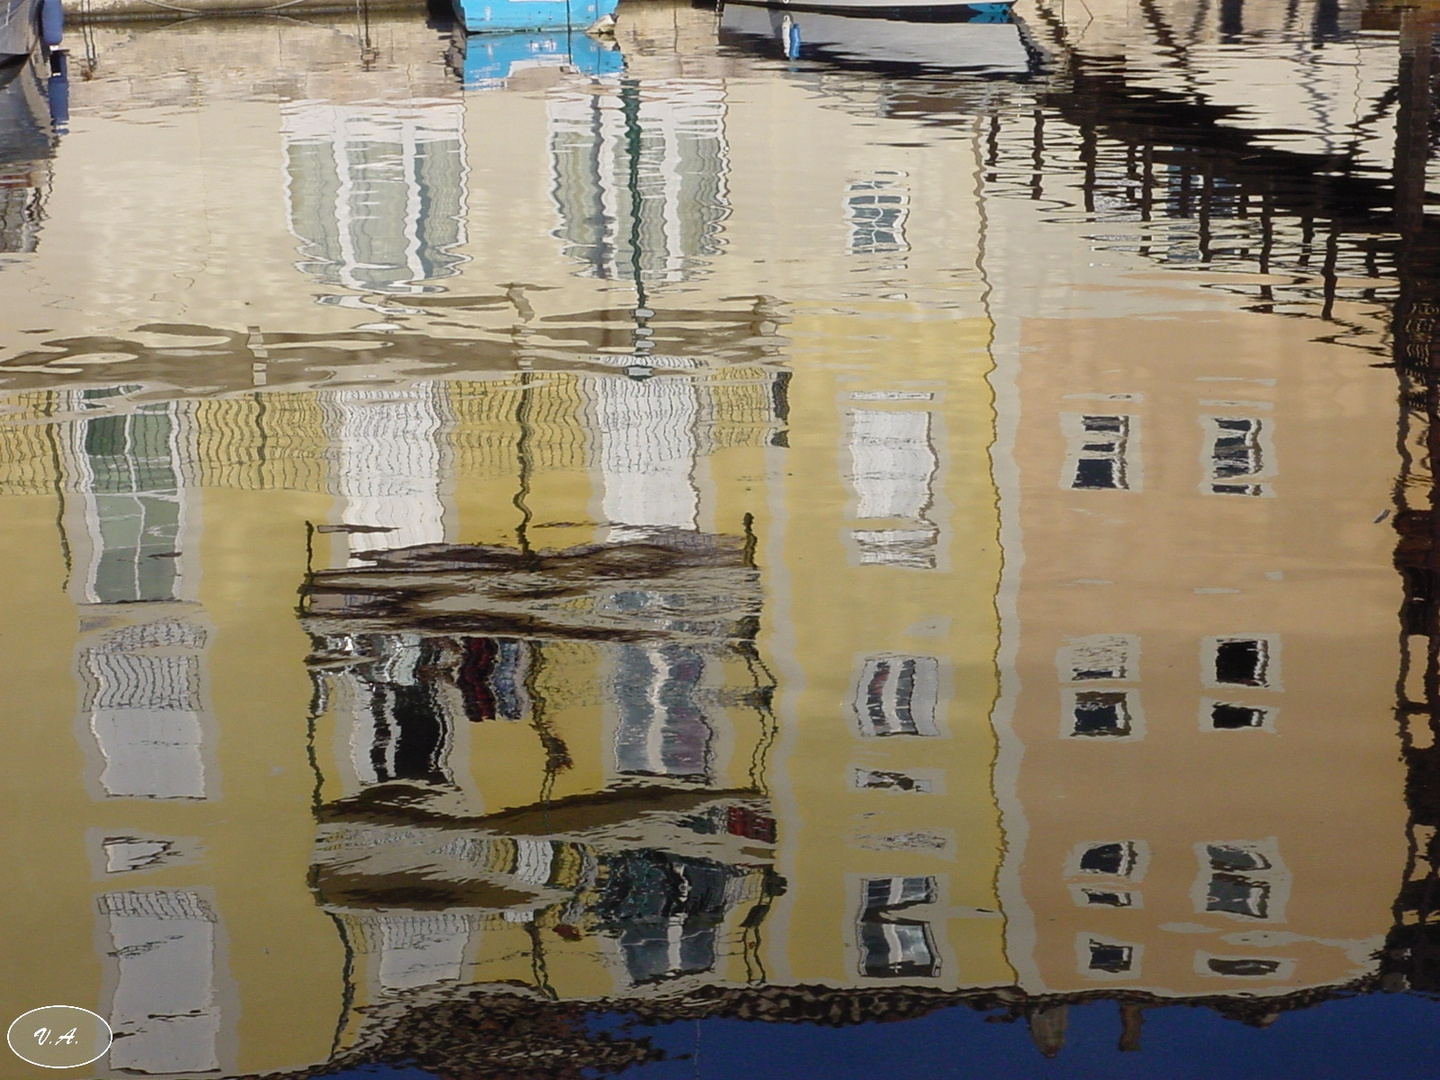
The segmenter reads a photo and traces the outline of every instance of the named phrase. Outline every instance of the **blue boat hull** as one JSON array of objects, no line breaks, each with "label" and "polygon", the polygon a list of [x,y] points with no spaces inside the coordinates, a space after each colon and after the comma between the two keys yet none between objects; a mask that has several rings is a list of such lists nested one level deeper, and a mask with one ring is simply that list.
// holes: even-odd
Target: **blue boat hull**
[{"label": "blue boat hull", "polygon": [[478,34],[467,41],[464,68],[464,84],[470,91],[500,87],[507,78],[528,67],[565,65],[583,74],[595,76],[619,73],[623,68],[623,56],[617,48],[578,31],[560,30]]},{"label": "blue boat hull", "polygon": [[619,0],[455,0],[468,33],[556,30],[570,29],[582,31],[604,16],[614,14]]}]

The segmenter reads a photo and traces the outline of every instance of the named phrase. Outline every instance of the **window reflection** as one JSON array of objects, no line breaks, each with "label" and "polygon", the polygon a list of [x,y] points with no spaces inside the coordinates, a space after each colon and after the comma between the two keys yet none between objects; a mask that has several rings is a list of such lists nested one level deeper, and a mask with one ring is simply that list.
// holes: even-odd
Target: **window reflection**
[{"label": "window reflection", "polygon": [[858,940],[860,951],[860,974],[870,978],[934,978],[940,974],[941,966],[932,928],[928,921],[899,917],[894,914],[918,906],[935,904],[938,898],[937,881],[932,876],[874,878],[863,880],[861,908],[858,924]]},{"label": "window reflection", "polygon": [[464,258],[457,249],[465,242],[465,198],[467,165],[463,131],[463,107],[459,102],[423,101],[401,105],[341,104],[319,101],[299,101],[282,104],[282,133],[286,149],[287,190],[292,233],[301,241],[299,268],[323,284],[371,292],[423,292],[431,288],[422,283],[455,275]]}]

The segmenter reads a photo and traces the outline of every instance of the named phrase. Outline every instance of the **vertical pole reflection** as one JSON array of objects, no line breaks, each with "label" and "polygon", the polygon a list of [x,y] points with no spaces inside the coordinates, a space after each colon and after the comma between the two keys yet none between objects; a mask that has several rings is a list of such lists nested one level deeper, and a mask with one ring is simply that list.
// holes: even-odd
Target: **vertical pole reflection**
[{"label": "vertical pole reflection", "polygon": [[512,503],[521,515],[515,529],[519,549],[527,560],[533,556],[528,531],[533,515],[528,503],[531,487],[533,466],[532,455],[533,434],[530,422],[533,406],[531,388],[534,373],[523,370],[520,374],[521,392],[517,395],[515,418],[517,434],[515,448],[518,467],[518,484]]},{"label": "vertical pole reflection", "polygon": [[642,258],[642,214],[644,201],[640,189],[640,167],[643,133],[640,122],[640,90],[638,80],[623,79],[619,93],[624,124],[627,155],[627,186],[631,204],[629,241],[632,273],[637,295],[637,309],[648,308]]}]

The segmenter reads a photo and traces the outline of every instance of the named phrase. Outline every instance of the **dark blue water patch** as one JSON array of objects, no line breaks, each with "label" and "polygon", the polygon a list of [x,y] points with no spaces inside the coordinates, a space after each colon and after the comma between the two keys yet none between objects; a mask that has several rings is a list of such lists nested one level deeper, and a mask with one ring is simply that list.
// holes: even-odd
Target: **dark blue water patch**
[{"label": "dark blue water patch", "polygon": [[436,1074],[422,1070],[415,1066],[367,1065],[328,1075],[327,1080],[437,1080]]},{"label": "dark blue water patch", "polygon": [[1250,1027],[1200,1007],[1174,1006],[1146,1009],[1140,1051],[1119,1051],[1120,1013],[1114,1001],[1071,1006],[1065,1045],[1055,1059],[1045,1059],[1036,1048],[1023,1021],[1003,1023],[967,1008],[952,1008],[914,1020],[839,1028],[720,1019],[653,1025],[627,1024],[612,1015],[596,1019],[597,1028],[650,1036],[669,1058],[625,1073],[636,1080],[794,1080],[798,1078],[873,1080],[878,1076],[902,1075],[908,1080],[962,1078],[980,1080],[1260,1080],[1432,1080],[1440,1075],[1440,1003],[1412,995],[1374,995],[1333,1001],[1280,1015],[1268,1028]]}]

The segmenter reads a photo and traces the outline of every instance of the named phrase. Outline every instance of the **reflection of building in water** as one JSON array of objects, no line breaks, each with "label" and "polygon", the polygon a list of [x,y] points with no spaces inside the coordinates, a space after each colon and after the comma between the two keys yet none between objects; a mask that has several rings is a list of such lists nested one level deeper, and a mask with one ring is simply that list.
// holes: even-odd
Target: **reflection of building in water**
[{"label": "reflection of building in water", "polygon": [[[731,980],[734,968],[757,970],[758,925],[782,886],[770,863],[777,830],[764,788],[766,748],[774,734],[768,703],[772,685],[753,642],[761,597],[747,539],[698,531],[721,508],[702,505],[695,477],[702,456],[762,452],[777,431],[775,373],[682,370],[635,382],[619,373],[551,374],[534,387],[527,375],[473,386],[415,388],[449,419],[421,437],[439,456],[411,447],[411,462],[440,460],[502,480],[490,504],[523,512],[525,546],[464,544],[367,531],[367,548],[336,552],[342,565],[310,576],[302,619],[314,645],[311,660],[322,783],[313,882],[354,954],[355,1004],[380,1003],[406,988],[453,994],[466,985],[521,979],[568,998],[668,989],[678,979]],[[528,546],[552,518],[580,544],[539,550]],[[361,1013],[348,1017],[346,1041],[371,1037]],[[367,478],[374,453],[336,459]],[[367,524],[342,507],[343,527]]]},{"label": "reflection of building in water", "polygon": [[[794,722],[793,747],[777,772],[776,786],[796,793],[797,813],[780,818],[781,866],[792,886],[778,906],[789,923],[783,954],[791,983],[822,981],[837,991],[876,992],[894,986],[923,986],[935,991],[976,994],[1014,981],[994,882],[1002,841],[989,783],[995,744],[988,720],[996,692],[994,656],[998,635],[993,600],[999,571],[994,496],[986,450],[994,433],[986,389],[988,323],[977,309],[907,325],[904,305],[796,318],[793,331],[844,344],[848,363],[799,375],[791,389],[792,431],[783,467],[794,471],[789,524],[774,556],[794,575],[791,596],[797,639],[787,663],[804,672],[805,685],[782,698],[780,716]],[[914,265],[929,265],[941,246],[953,252],[966,241],[964,212],[949,236],[927,237],[910,251]],[[896,366],[892,341],[906,340],[905,364]],[[910,212],[933,211],[929,195]]]},{"label": "reflection of building in water", "polygon": [[589,273],[602,278],[662,282],[688,280],[721,251],[721,225],[730,212],[725,92],[722,83],[692,78],[681,82],[621,82],[552,91],[548,104],[554,171],[554,197],[561,221],[557,234],[564,242],[566,255],[588,265]]},{"label": "reflection of building in water", "polygon": [[[1106,994],[1134,1002],[1217,997],[1250,1018],[1367,973],[1388,916],[1400,784],[1385,730],[1356,721],[1384,705],[1385,531],[1370,525],[1385,475],[1384,395],[1338,346],[1312,343],[1302,321],[1233,312],[1217,290],[1194,305],[1099,269],[1062,319],[1023,319],[1014,299],[1049,289],[1030,213],[989,203],[986,314],[975,275],[935,306],[898,292],[802,306],[786,329],[819,360],[797,373],[656,366],[646,382],[595,371],[540,371],[383,391],[272,392],[179,405],[65,406],[53,429],[54,398],[5,428],[8,526],[38,534],[62,515],[82,633],[57,601],[60,553],[15,542],[16,668],[42,716],[79,716],[100,802],[64,787],[75,765],[21,725],[6,736],[38,769],[35,857],[44,861],[61,942],[88,942],[97,910],[116,1025],[133,1033],[131,1069],[226,1067],[232,990],[259,1031],[235,1068],[253,1072],[325,1058],[348,991],[343,1047],[359,1047],[405,1007],[508,987],[535,999],[651,1001],[702,986],[717,999],[762,981],[834,1002],[916,1001],[1002,990],[1013,1011]],[[985,140],[883,149],[883,174],[837,169],[820,193],[803,184],[776,196],[776,220],[815,213],[830,253],[903,255],[917,297],[979,245],[978,211],[926,176],[975,175]],[[563,193],[568,243],[600,273],[627,274],[627,198],[641,197],[645,274],[690,274],[719,222],[669,225],[661,139],[649,187],[602,168],[589,200]],[[21,943],[23,978],[53,1000],[99,999],[100,968],[70,945],[63,962]],[[717,192],[770,191],[772,139],[713,156]],[[776,121],[799,158],[849,137],[842,111]],[[1203,160],[1122,200],[1181,213],[1183,183],[1204,192]],[[1093,130],[1076,205],[1126,158]],[[555,129],[629,169],[609,119]],[[760,256],[786,237],[726,221],[726,242]],[[905,175],[905,203],[879,200],[855,177]],[[1191,153],[1182,124],[1133,153]],[[1085,82],[1056,107],[1121,107]],[[299,633],[291,605],[307,554],[315,564]],[[1032,1015],[1041,1046],[1056,1047],[1057,1012]],[[1340,811],[1321,782],[1344,773],[1351,805]],[[1270,208],[1244,226],[1300,234]],[[1069,149],[1080,136],[1047,113],[1047,131]],[[314,820],[306,749],[323,774]],[[879,156],[868,127],[850,149]]]},{"label": "reflection of building in water", "polygon": [[[1015,606],[1018,686],[1003,728],[1023,763],[1002,757],[999,789],[1008,795],[1007,826],[1028,836],[1006,866],[1007,906],[1023,902],[1036,913],[1032,938],[1012,937],[1010,953],[1026,989],[1071,993],[1102,985],[1167,997],[1237,992],[1273,996],[1365,978],[1391,918],[1386,866],[1403,857],[1390,826],[1398,791],[1393,749],[1384,727],[1356,720],[1379,713],[1394,683],[1392,594],[1370,532],[1313,527],[1320,521],[1342,521],[1389,483],[1383,391],[1362,359],[1330,356],[1293,322],[1264,323],[1260,315],[1205,312],[1131,326],[1119,351],[1101,313],[1072,319],[1061,337],[1039,322],[1018,322],[1021,347],[1067,357],[1055,366],[1021,365],[1016,376],[1025,408],[1014,448],[1020,478],[1009,499],[1027,556]],[[1346,428],[1370,433],[1341,447],[1327,436],[1336,417],[1308,406],[1316,381],[1351,396]],[[1064,417],[1076,398],[1123,398],[1126,413]],[[1343,772],[1354,812],[1332,820],[1333,777]],[[1212,399],[1214,380],[1243,381],[1245,401]],[[1344,578],[1310,579],[1311,566],[1349,566]],[[1148,363],[1157,354],[1169,358],[1159,385]],[[1200,418],[1189,427],[1164,421],[1176,411]],[[1262,431],[1263,458],[1242,436]],[[1284,472],[1268,472],[1278,446]]]},{"label": "reflection of building in water", "polygon": [[[196,892],[227,866],[248,868],[255,884],[214,893],[227,954],[247,1018],[266,973],[310,1028],[318,1004],[340,1005],[311,982],[309,1005],[258,960],[270,946],[258,914],[282,937],[311,925],[288,904],[306,877],[341,925],[350,963],[311,961],[326,978],[347,969],[355,1007],[458,995],[469,984],[522,986],[567,999],[650,998],[708,984],[734,989],[763,980],[854,989],[1002,987],[1012,982],[993,883],[1000,838],[988,786],[998,556],[986,449],[994,431],[984,384],[988,325],[978,309],[931,319],[909,303],[863,301],[860,312],[806,311],[797,327],[821,356],[846,354],[846,366],[815,365],[802,381],[759,368],[654,367],[644,382],[613,372],[544,371],[388,392],[265,393],[197,404],[196,456],[209,524],[204,581],[212,697],[226,729],[225,793],[258,836],[270,791],[284,791],[288,814],[311,804],[267,768],[280,750],[313,747],[324,780],[304,862],[297,867],[290,828],[276,824],[263,857],[192,821],[123,822],[98,838],[115,878],[170,875],[155,887]],[[733,177],[714,94],[645,146],[640,218],[631,217],[626,145],[602,124],[613,166],[596,174],[612,220],[587,240],[598,272],[629,276],[631,225],[643,232],[642,274],[675,281],[710,256]],[[873,217],[874,244],[890,245],[903,224],[907,261],[924,275],[973,248],[975,221],[948,189],[908,191],[908,220]],[[267,521],[316,523],[315,574],[302,625],[310,635],[314,734],[307,741],[266,725],[306,715],[281,654],[304,550]],[[862,212],[844,174],[785,196],[817,212],[837,256]],[[777,760],[772,655],[789,665],[784,760]],[[362,1044],[377,1012],[348,1012],[343,1045]],[[850,120],[818,109],[814,139],[823,144]],[[288,542],[291,583],[280,589],[268,575]],[[710,308],[694,304],[695,339],[708,341]],[[766,227],[749,240],[762,253],[779,241]],[[946,175],[974,164],[950,146]],[[945,230],[913,227],[944,210]],[[895,366],[895,339],[908,341],[905,368]],[[856,530],[879,533],[871,559]],[[761,583],[782,602],[761,610]],[[273,667],[276,690],[253,677]]]},{"label": "reflection of building in water", "polygon": [[[1041,319],[1013,300],[996,301],[996,389],[1012,403],[997,452],[1006,550],[1024,548],[1024,564],[1001,589],[1010,688],[996,712],[1001,741],[996,787],[1012,842],[1001,877],[1009,955],[1024,990],[1041,994],[1124,993],[1139,1003],[1224,994],[1237,1014],[1261,1021],[1298,1002],[1371,979],[1392,915],[1394,867],[1405,860],[1397,819],[1402,783],[1384,716],[1395,690],[1394,588],[1369,504],[1393,486],[1388,388],[1371,367],[1368,301],[1325,282],[1285,298],[1265,289],[1249,311],[1141,290],[1122,293],[1081,271],[1065,280],[1066,319]],[[1273,200],[1276,176],[1309,182],[1315,155],[1273,148],[1234,127],[1211,99],[1082,74],[1046,124],[992,142],[992,160],[1028,161],[1079,141],[1087,148],[1080,175],[1045,174],[1044,198],[1107,217],[1107,277],[1152,259],[1197,259],[1248,273],[1309,260],[1309,237],[1328,229],[1307,216],[1334,196],[1294,192]],[[1033,296],[1053,287],[1044,267],[1017,254],[1034,220],[1019,201],[988,201],[996,297]],[[1344,247],[1331,236],[1326,262],[1364,274],[1362,245]],[[1046,1053],[1058,1051],[1054,1014],[1033,1029]],[[1334,776],[1346,776],[1345,813],[1335,815]],[[1077,237],[1095,218],[1074,214]]]},{"label": "reflection of building in water", "polygon": [[457,249],[465,243],[466,156],[463,131],[464,109],[459,102],[420,100],[398,105],[346,105],[317,101],[292,102],[282,106],[291,230],[302,243],[300,269],[326,284],[370,292],[426,292],[423,282],[454,275],[464,258]]},{"label": "reflection of building in water", "polygon": [[[341,956],[302,884],[314,826],[290,820],[309,792],[303,748],[290,751],[293,716],[304,711],[309,686],[288,677],[283,658],[299,651],[273,630],[291,617],[294,568],[305,560],[292,523],[276,521],[272,499],[287,500],[306,518],[326,520],[320,412],[296,399],[164,402],[141,400],[134,386],[104,391],[53,391],[18,402],[25,415],[3,433],[7,520],[22,539],[6,548],[15,578],[7,595],[6,625],[30,628],[15,670],[26,671],[25,709],[52,743],[66,743],[67,765],[45,744],[16,731],[20,753],[36,773],[30,831],[47,889],[46,930],[21,930],[36,941],[33,957],[18,939],[6,948],[17,992],[82,1002],[109,1018],[118,1036],[104,1066],[136,1075],[190,1075],[295,1067],[324,1057],[338,1001],[328,987]],[[278,1037],[237,1042],[251,1020]],[[75,741],[53,739],[69,714]],[[285,430],[268,440],[257,414]],[[34,542],[59,523],[60,544]],[[201,506],[218,514],[202,532]],[[272,577],[287,569],[293,581],[278,587]],[[230,587],[225,567],[242,567]],[[295,848],[294,824],[305,834]]]},{"label": "reflection of building in water", "polygon": [[[199,600],[200,491],[196,476],[198,411],[189,403],[127,404],[124,386],[112,391],[61,391],[51,403],[75,417],[56,431],[52,444],[53,486],[60,492],[62,541],[68,556],[68,594],[80,614],[73,686],[78,684],[78,727],[88,755],[91,796],[116,804],[91,837],[92,856],[106,875],[166,871],[195,847],[170,833],[185,807],[217,798],[214,722],[208,666],[213,627]],[[94,901],[110,948],[103,1011],[118,1034],[109,1067],[144,1075],[216,1070],[221,1064],[220,1038],[226,1025],[217,994],[217,918],[211,905],[194,891],[182,888],[104,892]]]},{"label": "reflection of building in water", "polygon": [[[156,403],[119,391],[32,394],[0,443],[8,527],[19,529],[7,625],[36,627],[17,662],[36,715],[72,716],[89,764],[88,793],[49,743],[13,738],[46,781],[34,834],[65,941],[89,942],[97,920],[107,959],[14,950],[16,978],[58,1000],[93,1000],[124,1032],[110,1065],[143,1074],[276,1070],[325,1059],[340,1006],[333,977],[344,966],[332,924],[306,888],[308,864],[326,868],[316,884],[345,917],[361,998],[500,969],[499,979],[534,978],[530,959],[507,960],[541,928],[550,978],[581,997],[756,968],[760,915],[781,888],[767,853],[777,831],[759,783],[767,742],[769,681],[755,651],[756,571],[746,563],[742,504],[711,500],[681,530],[625,509],[637,532],[620,540],[589,511],[603,502],[605,454],[591,419],[620,373],[553,373],[532,389],[529,374],[471,383]],[[327,793],[365,801],[408,790],[434,813],[420,825],[345,819],[347,798],[316,840],[304,743],[287,733],[312,697],[301,642],[275,630],[293,624],[294,578],[306,565],[305,520],[334,531],[337,573],[379,549],[456,550],[459,531],[505,539],[522,470],[528,478],[533,535],[624,560],[640,546],[681,564],[672,576],[613,575],[588,616],[561,602],[555,616],[576,622],[544,635],[532,625],[395,628],[327,637],[320,721],[343,730],[343,745],[326,766]],[[689,446],[683,473],[703,472],[727,494],[777,433],[777,373],[752,368],[671,373],[693,405],[672,422],[653,418],[657,440]],[[606,705],[614,681],[635,676],[637,658],[665,662],[650,673],[653,707],[620,717]],[[450,897],[447,885],[406,874],[447,859],[465,888],[437,913],[416,896]],[[513,828],[490,817],[539,803],[550,817]],[[608,637],[580,628],[586,622],[644,628]],[[695,527],[712,518],[742,535],[718,539]],[[268,1033],[236,1043],[241,1015]],[[60,520],[63,546],[31,543]],[[515,584],[527,575],[512,569],[491,579]],[[529,434],[514,425],[522,405]]]}]

